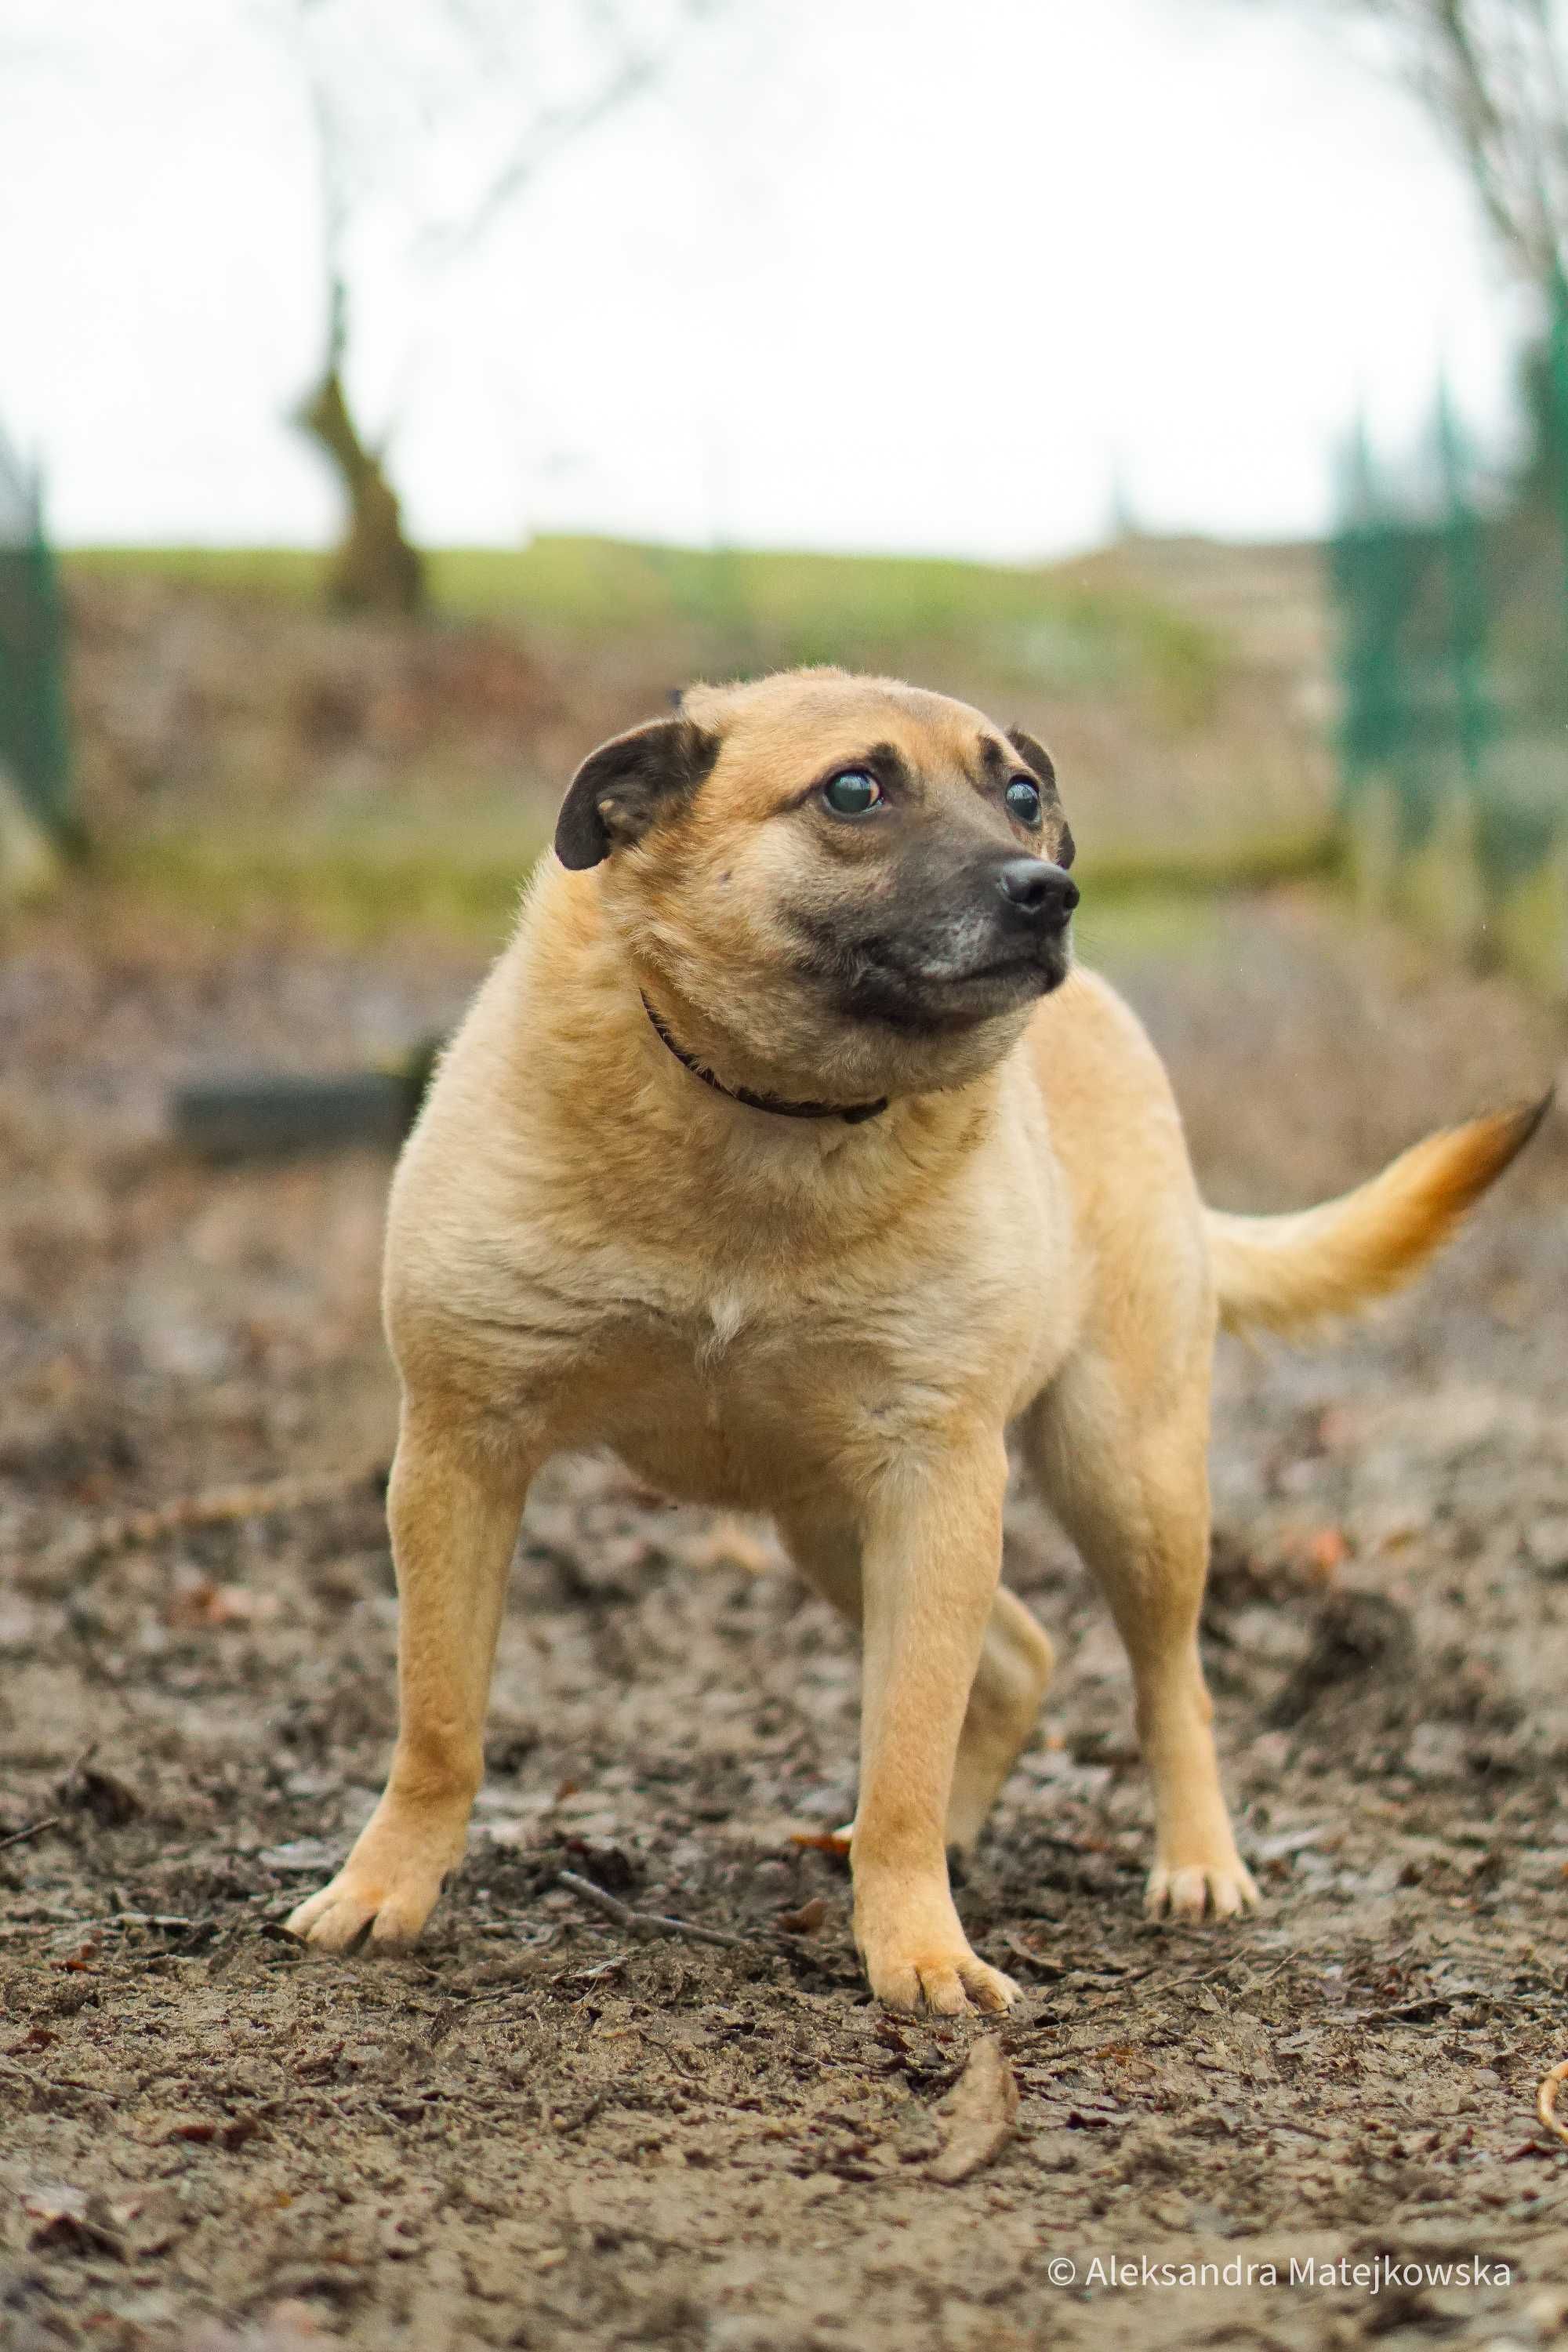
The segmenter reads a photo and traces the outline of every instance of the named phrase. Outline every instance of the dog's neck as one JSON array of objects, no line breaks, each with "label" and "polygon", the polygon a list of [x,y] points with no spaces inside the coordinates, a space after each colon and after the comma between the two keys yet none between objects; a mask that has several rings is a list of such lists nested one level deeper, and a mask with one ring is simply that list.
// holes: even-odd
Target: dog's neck
[{"label": "dog's neck", "polygon": [[[530,1117],[565,1189],[580,1188],[584,1153],[595,1155],[605,1188],[615,1185],[617,1220],[661,1241],[668,1222],[668,1195],[685,1184],[709,1204],[721,1166],[727,1197],[749,1203],[742,1228],[760,1249],[787,1248],[803,1229],[829,1226],[837,1243],[862,1223],[883,1229],[897,1213],[898,1190],[910,1149],[929,1170],[940,1161],[956,1171],[990,1125],[1005,1056],[975,1072],[932,1071],[927,1084],[891,1089],[882,1115],[850,1126],[841,1114],[867,1100],[881,1072],[837,1068],[830,1051],[814,1065],[804,1035],[781,1036],[778,1055],[759,1054],[662,968],[650,970],[605,918],[597,892],[551,865],[531,899],[515,941],[491,982],[506,1057],[527,1068]],[[832,1116],[791,1118],[749,1108],[740,1089],[771,1103],[822,1099]],[[802,1181],[803,1171],[819,1160],[835,1165],[836,1183],[821,1190]],[[681,1057],[658,1034],[644,1001],[644,991]],[[686,1055],[719,1081],[715,1086],[687,1066]],[[656,1155],[661,1181],[648,1183],[649,1153]]]},{"label": "dog's neck", "polygon": [[750,1109],[779,1118],[807,1120],[836,1119],[853,1127],[880,1117],[889,1108],[889,1097],[849,1105],[818,1101],[784,1099],[741,1087],[726,1086],[700,1058],[681,1045],[644,991],[640,999],[655,1033],[669,1052],[692,1076],[721,1096]]}]

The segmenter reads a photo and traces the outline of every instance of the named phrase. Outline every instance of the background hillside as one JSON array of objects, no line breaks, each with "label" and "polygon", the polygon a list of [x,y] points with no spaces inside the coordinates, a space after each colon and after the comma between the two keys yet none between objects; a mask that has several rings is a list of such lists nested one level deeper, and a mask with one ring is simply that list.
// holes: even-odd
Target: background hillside
[{"label": "background hillside", "polygon": [[1090,879],[1266,873],[1299,865],[1322,835],[1332,789],[1323,732],[1326,667],[1318,549],[1223,547],[1195,540],[1140,540],[1038,571],[933,560],[689,551],[559,536],[514,552],[450,549],[430,558],[435,618],[332,617],[320,608],[321,558],[285,551],[107,551],[73,553],[66,568],[75,627],[72,684],[84,821],[107,868],[163,888],[193,880],[237,898],[285,898],[370,921],[468,908],[484,920],[508,902],[578,761],[604,735],[658,710],[681,682],[827,659],[910,677],[1026,725],[1051,746]]}]

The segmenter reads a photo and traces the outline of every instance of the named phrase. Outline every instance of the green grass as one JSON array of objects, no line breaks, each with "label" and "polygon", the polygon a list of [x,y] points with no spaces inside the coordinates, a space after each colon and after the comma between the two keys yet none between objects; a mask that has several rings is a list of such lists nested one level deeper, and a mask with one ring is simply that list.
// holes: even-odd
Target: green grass
[{"label": "green grass", "polygon": [[[1213,630],[1128,587],[1086,589],[1065,571],[979,564],[952,559],[668,547],[554,534],[515,551],[455,547],[428,551],[431,598],[437,614],[541,626],[579,635],[695,634],[721,641],[737,668],[822,662],[910,667],[912,651],[937,645],[963,649],[999,677],[1061,687],[1152,691],[1173,720],[1194,724],[1208,711],[1224,668],[1226,649]],[[311,551],[286,549],[119,548],[73,550],[64,559],[67,572],[152,576],[310,604],[320,598],[323,559]]]},{"label": "green grass", "polygon": [[544,845],[531,828],[514,824],[502,838],[482,826],[435,844],[427,828],[304,829],[287,835],[156,831],[120,845],[95,864],[91,884],[217,927],[244,929],[258,922],[283,921],[316,935],[363,945],[425,931],[499,948],[511,929],[524,884]]}]

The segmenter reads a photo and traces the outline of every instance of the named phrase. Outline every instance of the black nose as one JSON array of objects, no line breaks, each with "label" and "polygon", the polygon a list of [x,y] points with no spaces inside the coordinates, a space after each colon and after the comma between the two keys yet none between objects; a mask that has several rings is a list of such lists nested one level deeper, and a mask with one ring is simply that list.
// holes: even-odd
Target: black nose
[{"label": "black nose", "polygon": [[1041,930],[1063,929],[1079,900],[1079,890],[1070,876],[1062,868],[1047,861],[1027,856],[1009,858],[998,871],[997,885],[1003,897],[1020,918]]}]

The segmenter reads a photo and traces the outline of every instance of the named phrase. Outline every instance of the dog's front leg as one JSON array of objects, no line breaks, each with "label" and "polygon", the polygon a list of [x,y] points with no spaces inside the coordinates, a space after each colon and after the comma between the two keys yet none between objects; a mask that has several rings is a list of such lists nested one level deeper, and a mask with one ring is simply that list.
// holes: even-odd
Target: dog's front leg
[{"label": "dog's front leg", "polygon": [[408,1405],[405,1412],[387,1502],[399,1591],[399,1733],[386,1790],[336,1878],[295,1910],[287,1926],[314,1945],[339,1950],[368,1931],[374,1944],[396,1943],[417,1936],[465,1847],[468,1817],[483,1772],[481,1732],[510,1565],[532,1464],[510,1437],[479,1429],[452,1409]]},{"label": "dog's front leg", "polygon": [[1016,1988],[971,1951],[952,1902],[947,1870],[945,1828],[958,1743],[999,1578],[1006,1457],[996,1432],[980,1429],[952,1442],[934,1459],[905,1460],[879,1476],[868,1498],[862,1539],[864,1663],[860,1790],[852,1844],[856,1936],[873,1990],[889,2008],[949,2012],[1008,2007]]}]

